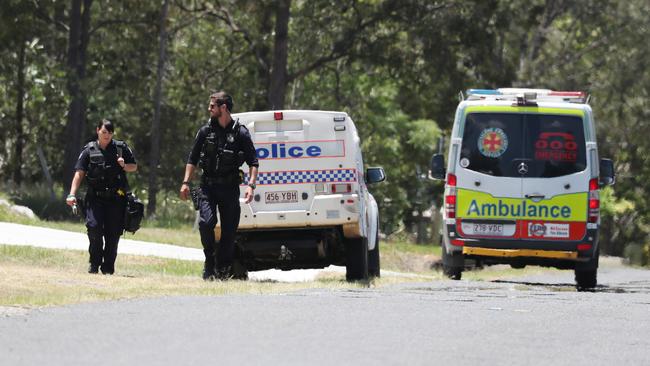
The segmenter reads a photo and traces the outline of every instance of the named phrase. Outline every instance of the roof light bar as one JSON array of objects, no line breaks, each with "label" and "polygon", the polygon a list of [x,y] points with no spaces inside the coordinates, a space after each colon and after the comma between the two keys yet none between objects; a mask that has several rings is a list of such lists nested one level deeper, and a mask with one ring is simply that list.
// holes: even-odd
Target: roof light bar
[{"label": "roof light bar", "polygon": [[586,93],[582,91],[552,91],[547,95],[552,96],[558,96],[577,97],[582,97],[582,98],[586,97]]},{"label": "roof light bar", "polygon": [[554,102],[570,102],[587,103],[588,97],[586,93],[582,91],[557,91],[546,89],[518,88],[501,88],[497,89],[467,89],[467,100],[481,100],[485,99],[502,100],[511,100],[516,101],[520,99],[528,101],[533,101],[531,100]]},{"label": "roof light bar", "polygon": [[491,89],[468,89],[467,92],[468,95],[500,95],[502,94],[499,90]]}]

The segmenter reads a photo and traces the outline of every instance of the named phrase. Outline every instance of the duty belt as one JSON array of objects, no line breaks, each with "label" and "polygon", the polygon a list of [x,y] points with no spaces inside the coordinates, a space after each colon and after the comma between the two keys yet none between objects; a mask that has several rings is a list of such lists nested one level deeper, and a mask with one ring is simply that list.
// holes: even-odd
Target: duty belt
[{"label": "duty belt", "polygon": [[222,176],[218,176],[214,177],[206,176],[205,175],[201,177],[201,181],[202,185],[213,185],[217,184],[232,185],[239,185],[239,176],[237,172],[228,175]]},{"label": "duty belt", "polygon": [[110,189],[103,190],[101,191],[97,190],[93,190],[92,193],[95,197],[106,199],[110,199],[119,197],[123,197],[125,194],[123,190],[119,189],[112,188]]}]

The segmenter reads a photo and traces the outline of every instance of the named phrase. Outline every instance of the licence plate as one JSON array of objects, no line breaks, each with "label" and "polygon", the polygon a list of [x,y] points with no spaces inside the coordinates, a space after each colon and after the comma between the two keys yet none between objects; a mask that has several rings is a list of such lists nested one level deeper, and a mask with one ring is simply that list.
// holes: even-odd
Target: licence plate
[{"label": "licence plate", "polygon": [[512,234],[504,224],[498,223],[474,223],[470,222],[468,223],[462,223],[462,230],[464,234],[469,235],[499,236],[511,236]]},{"label": "licence plate", "polygon": [[291,191],[285,191],[265,192],[265,203],[269,204],[276,203],[293,203],[298,202],[297,193],[299,193],[295,190]]}]

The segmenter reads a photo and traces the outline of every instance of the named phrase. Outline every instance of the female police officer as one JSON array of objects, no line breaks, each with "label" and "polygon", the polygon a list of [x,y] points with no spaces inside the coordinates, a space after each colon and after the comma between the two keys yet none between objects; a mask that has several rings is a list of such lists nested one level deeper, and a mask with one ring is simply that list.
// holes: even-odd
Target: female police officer
[{"label": "female police officer", "polygon": [[123,141],[113,140],[114,125],[109,120],[103,119],[96,127],[97,139],[86,144],[81,153],[75,166],[76,170],[66,202],[70,206],[77,205],[76,193],[85,176],[88,182],[88,188],[85,199],[86,224],[89,240],[89,273],[98,273],[100,267],[103,274],[113,274],[119,239],[123,231],[124,218],[126,202],[126,193],[129,188],[125,172],[133,172],[137,171],[137,165],[131,149]]},{"label": "female police officer", "polygon": [[[251,136],[247,128],[231,118],[233,104],[232,97],[224,92],[218,92],[210,95],[209,111],[211,116],[208,123],[199,129],[187,161],[184,178],[180,191],[181,199],[186,200],[190,192],[189,185],[198,162],[203,170],[201,181],[199,200],[199,210],[200,216],[199,229],[205,256],[203,279],[208,280],[215,278],[228,279],[231,275],[235,236],[240,217],[239,190],[240,179],[239,168],[245,161],[249,167],[249,184],[245,192],[245,203],[252,202],[257,173],[258,162]],[[221,220],[221,235],[218,251],[216,247],[214,229],[217,222],[216,208],[218,207]]]}]

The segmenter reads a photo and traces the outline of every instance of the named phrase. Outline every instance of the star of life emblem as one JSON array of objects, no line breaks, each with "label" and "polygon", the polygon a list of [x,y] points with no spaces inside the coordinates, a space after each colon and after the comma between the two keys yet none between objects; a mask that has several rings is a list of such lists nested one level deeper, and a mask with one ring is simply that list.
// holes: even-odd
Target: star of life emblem
[{"label": "star of life emblem", "polygon": [[503,130],[499,128],[487,128],[482,131],[478,139],[478,147],[481,154],[487,157],[496,158],[500,157],[507,149],[508,145],[508,140],[507,136]]}]

